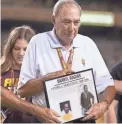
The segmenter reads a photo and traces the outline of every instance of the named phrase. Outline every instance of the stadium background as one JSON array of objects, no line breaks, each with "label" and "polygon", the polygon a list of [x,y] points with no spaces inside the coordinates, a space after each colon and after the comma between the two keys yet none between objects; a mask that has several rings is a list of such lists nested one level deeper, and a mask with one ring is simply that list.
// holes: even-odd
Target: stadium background
[{"label": "stadium background", "polygon": [[[122,0],[77,0],[80,4],[83,10],[83,12],[87,12],[87,20],[84,20],[83,24],[81,21],[81,26],[79,32],[81,34],[86,35],[90,37],[94,40],[98,47],[109,69],[117,62],[122,59]],[[0,50],[3,50],[3,46],[8,36],[8,34],[11,28],[25,24],[29,25],[36,30],[37,33],[46,31],[51,30],[53,26],[51,22],[51,18],[52,8],[54,4],[57,0],[1,0],[1,37],[2,49]],[[109,20],[106,16],[104,18],[104,14],[105,16],[108,12],[108,16],[111,16],[112,22],[107,21]],[[95,12],[98,14],[94,17],[90,18],[89,13],[91,13],[91,17],[94,13]],[[107,22],[107,24],[101,24],[102,22],[100,21]],[[94,22],[95,20],[95,23],[91,23]]]}]

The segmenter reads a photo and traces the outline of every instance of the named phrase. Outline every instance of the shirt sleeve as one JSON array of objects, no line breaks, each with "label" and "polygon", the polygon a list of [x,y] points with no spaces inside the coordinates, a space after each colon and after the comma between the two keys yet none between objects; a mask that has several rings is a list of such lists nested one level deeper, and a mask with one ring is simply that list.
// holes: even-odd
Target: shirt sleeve
[{"label": "shirt sleeve", "polygon": [[94,99],[94,98],[93,94],[89,92],[90,98]]},{"label": "shirt sleeve", "polygon": [[92,47],[92,51],[93,57],[92,56],[93,61],[92,59],[93,64],[92,62],[93,68],[93,70],[95,75],[95,79],[97,91],[97,93],[99,93],[103,91],[109,86],[113,86],[114,84],[112,77],[109,72],[107,67],[102,57],[102,56],[99,51],[95,43],[93,42]]},{"label": "shirt sleeve", "polygon": [[18,85],[18,89],[23,86],[23,85],[27,83],[28,80],[36,78],[36,61],[35,56],[36,58],[35,54],[36,46],[34,42],[34,39],[32,38],[27,48],[25,55],[23,59],[23,61],[20,74]]}]

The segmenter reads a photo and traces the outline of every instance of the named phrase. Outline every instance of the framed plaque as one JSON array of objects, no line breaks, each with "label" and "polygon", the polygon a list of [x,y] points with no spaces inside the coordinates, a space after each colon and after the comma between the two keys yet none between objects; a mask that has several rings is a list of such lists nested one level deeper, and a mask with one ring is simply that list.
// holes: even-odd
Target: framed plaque
[{"label": "framed plaque", "polygon": [[63,76],[56,78],[51,79],[44,82],[44,90],[47,103],[47,107],[48,107],[55,111],[60,115],[60,120],[61,118],[62,122],[67,122],[81,118],[82,118],[86,115],[88,110],[94,103],[98,103],[98,99],[96,91],[96,87],[94,78],[93,71],[92,69],[89,69],[85,70],[71,74],[64,76]]}]

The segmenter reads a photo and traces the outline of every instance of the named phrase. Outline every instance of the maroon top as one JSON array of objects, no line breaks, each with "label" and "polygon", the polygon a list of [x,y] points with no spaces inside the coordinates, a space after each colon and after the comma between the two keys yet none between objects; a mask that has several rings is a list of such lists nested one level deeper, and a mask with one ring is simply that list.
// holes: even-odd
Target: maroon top
[{"label": "maroon top", "polygon": [[[20,72],[20,70],[15,70],[11,71],[11,70],[2,74],[1,82],[1,86],[2,86],[16,94],[16,91],[18,83]],[[2,109],[5,113],[7,117],[5,121],[3,122],[8,123],[31,123],[32,117],[33,119],[32,115],[25,114],[19,111],[8,109],[10,108],[2,107]],[[27,101],[31,102],[32,99],[31,98],[27,98]]]}]

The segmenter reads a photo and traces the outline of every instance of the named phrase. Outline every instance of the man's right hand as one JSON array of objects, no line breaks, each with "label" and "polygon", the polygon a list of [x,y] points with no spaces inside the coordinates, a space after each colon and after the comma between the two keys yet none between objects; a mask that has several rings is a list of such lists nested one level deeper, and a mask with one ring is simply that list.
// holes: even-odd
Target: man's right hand
[{"label": "man's right hand", "polygon": [[56,112],[50,109],[45,107],[35,106],[34,111],[34,112],[36,116],[40,121],[40,122],[45,123],[61,123],[61,120],[59,119],[60,115]]}]

